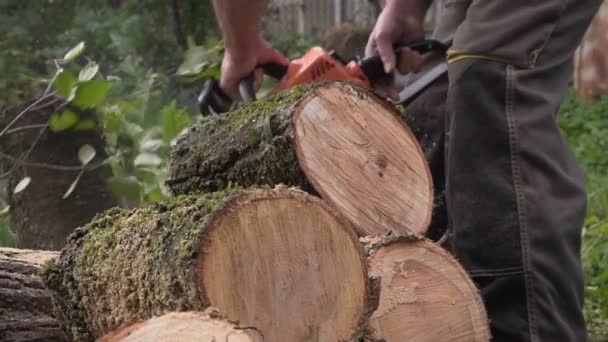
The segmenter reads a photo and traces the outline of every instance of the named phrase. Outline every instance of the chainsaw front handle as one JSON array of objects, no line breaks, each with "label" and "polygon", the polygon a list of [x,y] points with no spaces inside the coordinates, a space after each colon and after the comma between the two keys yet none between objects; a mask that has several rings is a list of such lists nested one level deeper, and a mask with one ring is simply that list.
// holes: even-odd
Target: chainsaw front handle
[{"label": "chainsaw front handle", "polygon": [[[234,101],[221,89],[217,80],[213,79],[209,79],[204,82],[202,90],[197,100],[200,113],[204,116],[214,113],[218,114],[232,111],[239,103]],[[254,85],[255,81],[254,73],[252,73],[240,80],[238,88],[242,102],[248,103],[256,100],[256,93]],[[287,72],[287,66],[273,63],[269,63],[261,66],[265,74],[277,79],[281,79]]]}]

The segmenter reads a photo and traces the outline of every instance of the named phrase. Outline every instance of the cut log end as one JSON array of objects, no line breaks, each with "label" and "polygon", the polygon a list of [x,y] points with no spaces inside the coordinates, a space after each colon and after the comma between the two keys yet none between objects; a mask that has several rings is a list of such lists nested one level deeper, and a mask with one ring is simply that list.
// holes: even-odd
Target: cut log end
[{"label": "cut log end", "polygon": [[128,323],[162,315],[167,312],[201,311],[210,306],[218,308],[227,318],[259,329],[267,341],[349,341],[361,335],[369,312],[367,263],[365,254],[350,223],[318,198],[300,191],[280,187],[275,189],[239,190],[223,193],[183,196],[166,203],[127,212],[121,210],[108,213],[75,233],[62,253],[48,281],[65,328],[75,339],[92,340]]},{"label": "cut log end", "polygon": [[200,273],[204,290],[211,305],[220,309],[225,315],[246,325],[251,325],[260,329],[267,341],[335,341],[350,340],[358,336],[362,322],[365,318],[368,296],[368,285],[364,253],[349,224],[316,198],[298,191],[285,190],[256,192],[237,197],[228,203],[212,217],[211,227],[201,247]]},{"label": "cut log end", "polygon": [[345,83],[330,83],[314,89],[294,110],[293,120],[296,151],[302,169],[317,191],[339,211],[355,224],[361,236],[382,234],[392,231],[399,233],[415,233],[423,235],[429,225],[433,204],[432,180],[420,146],[412,133],[398,117],[395,110],[369,92]]},{"label": "cut log end", "polygon": [[233,323],[205,313],[197,312],[174,312],[121,328],[101,338],[99,342],[150,342],[173,341],[187,342],[216,341],[239,342],[264,342],[261,334],[253,328],[242,329]]},{"label": "cut log end", "polygon": [[475,286],[454,258],[430,241],[406,239],[391,242],[377,250],[370,260],[370,274],[381,279],[379,306],[371,317],[370,324],[376,335],[382,336],[387,342],[419,341],[484,342],[489,341],[489,328],[483,303]]}]

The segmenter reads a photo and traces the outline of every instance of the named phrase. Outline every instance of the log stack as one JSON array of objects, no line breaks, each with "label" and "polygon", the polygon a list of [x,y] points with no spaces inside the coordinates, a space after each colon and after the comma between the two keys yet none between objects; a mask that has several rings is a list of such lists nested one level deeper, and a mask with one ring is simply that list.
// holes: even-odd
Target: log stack
[{"label": "log stack", "polygon": [[319,194],[332,206],[350,220],[361,235],[382,234],[391,231],[398,233],[413,232],[423,234],[428,226],[433,206],[432,180],[422,151],[414,136],[399,117],[394,108],[372,93],[347,83],[325,83],[320,85],[299,87],[241,108],[227,115],[208,117],[180,137],[172,151],[168,184],[175,194],[216,191],[232,184],[243,186],[286,184]]},{"label": "log stack", "polygon": [[[438,246],[423,237],[429,223],[433,200],[431,178],[419,144],[392,107],[370,92],[347,83],[324,83],[289,90],[220,116],[207,117],[179,137],[171,155],[169,185],[177,196],[165,203],[129,211],[115,208],[95,218],[91,223],[76,230],[57,259],[44,268],[44,281],[51,290],[57,318],[70,340],[143,341],[164,331],[197,331],[179,340],[278,341],[489,341],[486,313],[476,288],[458,263]],[[222,316],[201,313],[211,307],[217,308]]]}]

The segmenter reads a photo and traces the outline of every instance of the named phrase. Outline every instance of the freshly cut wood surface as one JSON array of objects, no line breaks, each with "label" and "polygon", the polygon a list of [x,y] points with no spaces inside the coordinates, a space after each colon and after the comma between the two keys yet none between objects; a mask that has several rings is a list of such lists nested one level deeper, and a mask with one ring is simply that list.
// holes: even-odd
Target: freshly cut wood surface
[{"label": "freshly cut wood surface", "polygon": [[297,190],[279,188],[272,190],[233,191],[179,197],[166,203],[130,211],[112,210],[76,231],[54,266],[50,267],[45,280],[52,290],[65,328],[76,340],[92,340],[131,322],[140,321],[172,311],[201,311],[210,306],[216,307],[228,318],[259,329],[267,341],[325,341],[332,342],[357,338],[362,332],[363,322],[369,315],[367,265],[363,250],[350,223],[318,198]]},{"label": "freshly cut wood surface", "polygon": [[217,229],[209,230],[200,252],[206,256],[199,264],[203,287],[211,305],[220,309],[223,314],[244,324],[254,326],[260,329],[268,341],[336,341],[349,340],[357,335],[367,309],[367,277],[364,257],[355,235],[348,224],[316,198],[297,192],[286,192],[281,196],[268,199],[266,195],[240,197],[229,207],[217,213],[210,224]]},{"label": "freshly cut wood surface", "polygon": [[38,274],[44,262],[58,255],[58,252],[27,250],[8,248],[0,248],[0,340],[17,342],[34,341],[67,341],[66,337],[60,328],[59,322],[53,316],[51,293],[45,289]]},{"label": "freshly cut wood surface", "polygon": [[371,316],[370,323],[375,335],[380,336],[388,342],[429,342],[433,341],[452,342],[485,342],[490,340],[488,321],[483,303],[475,286],[455,259],[444,250],[428,240],[401,238],[382,241],[369,239],[365,242],[375,244],[370,261],[370,275],[380,278],[380,295],[378,308]]},{"label": "freshly cut wood surface", "polygon": [[424,234],[429,225],[433,204],[432,180],[426,161],[417,140],[392,108],[383,101],[368,92],[345,83],[334,83],[316,88],[295,108],[293,122],[298,159],[304,172],[317,191],[339,211],[354,223],[362,235],[382,234],[391,231],[402,233],[410,232]]},{"label": "freshly cut wood surface", "polygon": [[298,87],[245,105],[230,113],[206,117],[178,138],[171,153],[169,179],[167,183],[175,194],[216,191],[233,183],[244,186],[285,184],[299,187],[306,191],[319,193],[328,203],[354,223],[359,235],[382,234],[390,231],[424,233],[429,223],[433,205],[432,181],[424,155],[416,139],[399,116],[395,108],[367,90],[345,82],[330,82]]},{"label": "freshly cut wood surface", "polygon": [[166,342],[170,341],[189,342],[263,342],[263,338],[259,332],[253,328],[241,329],[235,324],[219,317],[205,313],[197,312],[173,312],[141,322],[123,327],[101,338],[99,342]]}]

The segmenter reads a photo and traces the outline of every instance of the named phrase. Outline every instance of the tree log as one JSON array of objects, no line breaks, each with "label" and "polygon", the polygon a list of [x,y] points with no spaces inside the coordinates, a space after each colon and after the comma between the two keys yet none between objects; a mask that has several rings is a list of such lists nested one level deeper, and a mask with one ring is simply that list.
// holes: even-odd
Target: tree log
[{"label": "tree log", "polygon": [[55,341],[66,341],[66,337],[61,330],[58,322],[53,318],[51,295],[49,291],[45,289],[38,275],[42,264],[58,254],[53,252],[24,250],[8,248],[0,248],[0,340],[16,342]]},{"label": "tree log", "polygon": [[52,289],[59,319],[72,340],[89,340],[98,338],[122,325],[143,320],[172,311],[201,311],[209,306],[216,307],[229,318],[260,329],[267,341],[298,341],[313,340],[330,342],[356,339],[362,332],[363,323],[370,313],[366,259],[362,248],[350,224],[316,197],[283,187],[272,190],[232,191],[190,196],[181,196],[164,204],[128,211],[114,208],[74,233],[57,261],[45,270],[45,283]]},{"label": "tree log", "polygon": [[101,342],[163,342],[168,341],[191,342],[216,341],[241,342],[263,342],[263,336],[254,328],[240,328],[237,324],[224,319],[214,312],[208,310],[204,313],[198,312],[173,312],[141,322],[126,326],[106,335],[99,340]]},{"label": "tree log", "polygon": [[400,118],[396,109],[368,91],[345,82],[333,82],[298,87],[242,107],[230,113],[207,117],[180,137],[172,152],[168,185],[177,194],[199,191],[215,191],[233,183],[243,186],[285,184],[309,191],[312,185],[319,194],[354,224],[360,235],[381,234],[390,231],[424,233],[429,223],[433,205],[432,181],[423,153],[416,139]]},{"label": "tree log", "polygon": [[399,342],[403,341],[418,342],[432,341],[459,342],[486,342],[490,340],[489,326],[484,305],[477,289],[465,271],[452,256],[429,240],[413,236],[387,237],[363,238],[370,255],[370,276],[380,279],[380,296],[377,309],[370,317],[371,335],[387,342]]}]

